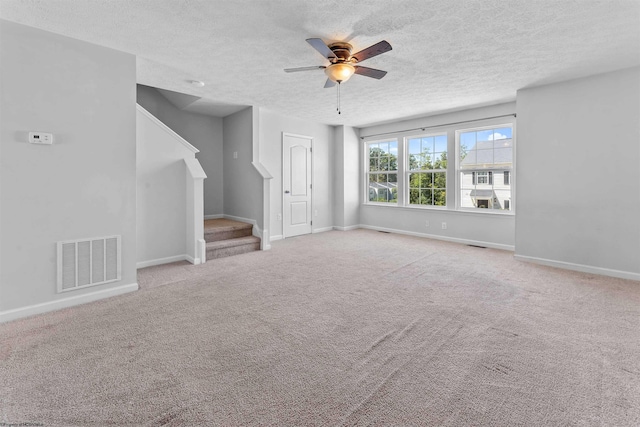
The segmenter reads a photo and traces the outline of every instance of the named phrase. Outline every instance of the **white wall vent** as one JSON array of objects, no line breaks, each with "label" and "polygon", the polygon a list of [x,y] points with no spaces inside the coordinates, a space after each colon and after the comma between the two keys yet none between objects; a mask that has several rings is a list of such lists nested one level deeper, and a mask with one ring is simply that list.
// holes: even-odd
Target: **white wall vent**
[{"label": "white wall vent", "polygon": [[57,242],[57,261],[58,265],[57,276],[57,289],[59,293],[121,280],[121,235],[106,237]]}]

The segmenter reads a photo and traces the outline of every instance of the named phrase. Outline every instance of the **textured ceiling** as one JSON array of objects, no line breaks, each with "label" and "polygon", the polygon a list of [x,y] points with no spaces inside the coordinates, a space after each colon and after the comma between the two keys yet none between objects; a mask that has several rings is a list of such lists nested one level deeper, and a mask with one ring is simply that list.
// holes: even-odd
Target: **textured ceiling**
[{"label": "textured ceiling", "polygon": [[[205,114],[224,115],[244,105],[255,105],[288,115],[324,123],[356,126],[514,100],[517,89],[640,65],[640,0],[365,0],[349,1],[239,0],[231,1],[151,0],[0,0],[0,16],[2,18],[138,55],[138,83],[202,98],[185,107]],[[349,41],[357,51],[385,38],[393,47],[392,51],[362,63],[389,72],[381,81],[357,75],[342,85],[342,115],[336,114],[336,89],[322,89],[326,79],[322,70],[285,74],[283,68],[327,64],[325,60],[304,41],[311,36],[330,41]],[[207,84],[199,89],[189,83],[192,78]]]}]

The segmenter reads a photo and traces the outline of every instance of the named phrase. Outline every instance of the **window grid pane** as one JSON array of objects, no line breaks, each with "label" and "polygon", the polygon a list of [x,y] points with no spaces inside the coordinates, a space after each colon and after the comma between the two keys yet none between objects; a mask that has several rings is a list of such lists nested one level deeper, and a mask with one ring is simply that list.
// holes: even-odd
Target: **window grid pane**
[{"label": "window grid pane", "polygon": [[398,148],[397,141],[392,140],[366,144],[368,147],[369,164],[367,173],[368,185],[368,195],[367,199],[369,202],[392,203],[397,203],[397,170],[398,166],[397,157]]},{"label": "window grid pane", "polygon": [[496,128],[466,131],[459,134],[458,139],[460,158],[459,163],[460,191],[460,208],[469,208],[511,210],[511,193],[510,172],[513,166],[513,149],[512,130],[510,126]]},{"label": "window grid pane", "polygon": [[406,145],[407,155],[407,172],[406,176],[408,200],[404,203],[410,205],[431,205],[446,206],[446,179],[447,157],[447,135],[435,135],[407,139]]}]

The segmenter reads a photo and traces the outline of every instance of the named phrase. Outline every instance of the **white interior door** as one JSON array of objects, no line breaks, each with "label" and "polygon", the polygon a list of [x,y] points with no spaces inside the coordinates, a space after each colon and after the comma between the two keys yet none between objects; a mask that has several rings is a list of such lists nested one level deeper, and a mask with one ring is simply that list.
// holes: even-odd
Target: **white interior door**
[{"label": "white interior door", "polygon": [[312,171],[312,160],[311,156],[312,138],[308,137],[283,133],[283,238],[312,233],[312,187],[311,183]]}]

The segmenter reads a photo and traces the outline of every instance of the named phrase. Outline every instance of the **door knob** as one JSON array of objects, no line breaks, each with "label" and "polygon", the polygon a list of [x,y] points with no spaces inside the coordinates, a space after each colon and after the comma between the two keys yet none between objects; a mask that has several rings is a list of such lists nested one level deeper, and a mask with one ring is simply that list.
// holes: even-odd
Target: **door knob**
[{"label": "door knob", "polygon": [[291,192],[289,190],[284,190],[286,191],[283,193],[288,194]]}]

